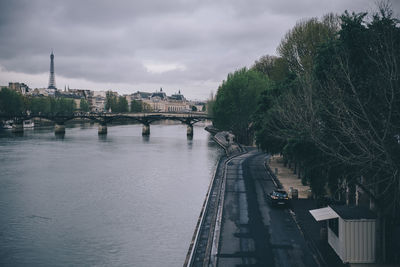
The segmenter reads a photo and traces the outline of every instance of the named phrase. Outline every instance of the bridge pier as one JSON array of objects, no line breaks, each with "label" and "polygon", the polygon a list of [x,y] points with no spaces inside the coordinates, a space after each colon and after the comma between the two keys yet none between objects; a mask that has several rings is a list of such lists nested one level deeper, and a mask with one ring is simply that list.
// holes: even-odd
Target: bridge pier
[{"label": "bridge pier", "polygon": [[99,124],[98,129],[98,134],[101,135],[106,135],[107,133],[107,125],[105,124]]},{"label": "bridge pier", "polygon": [[12,133],[23,133],[24,131],[23,124],[22,120],[21,122],[17,121],[15,121],[12,126]]},{"label": "bridge pier", "polygon": [[187,126],[187,136],[189,137],[193,137],[193,125],[189,124]]},{"label": "bridge pier", "polygon": [[150,134],[150,124],[143,124],[142,132],[142,136],[149,136]]},{"label": "bridge pier", "polygon": [[64,123],[56,123],[55,126],[54,130],[55,134],[65,134],[65,127]]}]

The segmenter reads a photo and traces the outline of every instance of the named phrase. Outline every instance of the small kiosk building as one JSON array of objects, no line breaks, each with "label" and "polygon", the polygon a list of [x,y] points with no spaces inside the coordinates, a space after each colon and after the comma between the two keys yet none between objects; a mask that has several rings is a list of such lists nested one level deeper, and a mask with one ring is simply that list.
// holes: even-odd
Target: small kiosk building
[{"label": "small kiosk building", "polygon": [[357,206],[336,205],[332,205],[327,207],[313,210],[310,210],[311,215],[318,221],[327,220],[327,225],[328,243],[344,263],[374,263],[376,254],[376,215],[370,210],[366,208]]}]

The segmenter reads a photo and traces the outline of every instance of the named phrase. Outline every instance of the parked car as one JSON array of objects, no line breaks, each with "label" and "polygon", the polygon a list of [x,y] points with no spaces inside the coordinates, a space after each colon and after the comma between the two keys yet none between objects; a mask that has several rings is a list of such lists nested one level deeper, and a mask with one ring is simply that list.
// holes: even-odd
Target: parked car
[{"label": "parked car", "polygon": [[290,204],[289,199],[289,197],[286,191],[280,189],[276,189],[269,193],[266,197],[267,201],[270,205],[279,206],[287,206]]}]

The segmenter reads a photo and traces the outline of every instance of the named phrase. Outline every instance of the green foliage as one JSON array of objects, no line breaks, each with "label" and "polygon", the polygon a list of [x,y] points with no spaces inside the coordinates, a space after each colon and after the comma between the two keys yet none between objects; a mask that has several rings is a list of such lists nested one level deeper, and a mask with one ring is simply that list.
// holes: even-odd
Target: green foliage
[{"label": "green foliage", "polygon": [[381,9],[378,13],[374,15],[372,21],[366,22],[366,13],[356,14],[345,13],[341,18],[342,22],[338,40],[330,42],[322,48],[316,58],[315,73],[318,93],[322,95],[319,101],[321,107],[318,114],[324,123],[315,138],[325,152],[330,154],[344,166],[350,166],[356,169],[356,176],[363,176],[368,185],[367,188],[384,204],[386,212],[394,212],[400,209],[400,201],[393,199],[393,195],[400,194],[395,188],[400,188],[400,149],[398,136],[400,132],[400,30],[397,20],[391,17],[391,13]]},{"label": "green foliage", "polygon": [[26,109],[24,102],[23,96],[15,91],[7,88],[2,88],[0,92],[0,113],[4,114],[11,117],[14,116],[18,116],[22,114]]},{"label": "green foliage", "polygon": [[270,80],[275,81],[281,81],[285,79],[288,74],[289,76],[289,70],[288,65],[286,60],[280,57],[265,55],[255,62],[252,68],[252,69],[262,73],[267,76],[268,76]]},{"label": "green foliage", "polygon": [[[365,189],[379,201],[384,212],[393,216],[400,208],[400,192],[400,136],[400,28],[397,19],[393,19],[391,10],[381,8],[370,21],[366,19],[366,13],[354,14],[345,13],[339,18],[329,15],[321,21],[314,19],[298,23],[292,30],[287,33],[278,49],[280,56],[288,65],[288,70],[278,79],[272,78],[276,58],[267,62],[269,68],[266,74],[274,81],[261,96],[259,106],[254,118],[254,127],[256,131],[256,140],[259,147],[272,153],[282,153],[286,161],[296,164],[301,167],[302,180],[310,184],[315,195],[320,196],[326,194],[326,188],[334,197],[339,196],[344,182],[352,186],[362,177]],[[259,60],[254,68],[262,71]]]},{"label": "green foliage", "polygon": [[83,98],[80,101],[80,110],[84,112],[88,112],[89,110],[89,104],[87,100]]},{"label": "green foliage", "polygon": [[259,60],[256,60],[252,68],[252,69],[264,74],[269,77],[271,77],[272,71],[274,69],[276,60],[278,59],[277,57],[268,55],[264,55],[266,56],[262,56]]},{"label": "green foliage", "polygon": [[107,91],[106,94],[106,99],[105,108],[107,112],[108,110],[109,112],[110,108],[113,113],[117,105],[117,98],[111,91]]},{"label": "green foliage", "polygon": [[252,140],[252,127],[251,129],[252,117],[255,112],[260,94],[264,90],[269,86],[269,81],[267,77],[256,71],[244,68],[228,75],[227,80],[222,83],[219,88],[216,97],[215,102],[212,107],[214,121],[214,126],[220,129],[232,131],[235,134],[239,141],[245,144],[250,144]]},{"label": "green foliage", "polygon": [[50,100],[50,112],[52,115],[61,116],[59,115],[67,116],[73,114],[76,108],[76,105],[73,99],[63,98],[49,98]]},{"label": "green foliage", "polygon": [[282,58],[286,60],[290,71],[299,75],[303,75],[306,73],[311,73],[316,53],[319,46],[324,43],[334,38],[337,32],[338,27],[337,19],[334,15],[330,14],[324,17],[322,21],[320,21],[316,18],[314,18],[298,22],[293,29],[290,30],[283,38],[278,48],[278,51]]},{"label": "green foliage", "polygon": [[124,112],[128,112],[129,110],[129,106],[127,101],[125,97],[121,96],[117,97],[115,94],[110,91],[107,91],[106,96],[106,101],[105,108],[107,111],[111,109],[112,112],[117,112],[115,113]]},{"label": "green foliage", "polygon": [[119,96],[118,98],[117,105],[117,109],[116,107],[115,112],[128,112],[129,110],[129,108],[128,103],[125,97],[121,96]]},{"label": "green foliage", "polygon": [[29,98],[28,103],[29,101],[29,110],[34,114],[50,114],[51,112],[51,107],[50,98],[48,97],[31,97],[33,98]]},{"label": "green foliage", "polygon": [[151,108],[150,104],[143,102],[142,103],[143,112],[149,112],[153,111],[152,106]]},{"label": "green foliage", "polygon": [[208,116],[213,117],[213,114],[215,113],[213,113],[215,101],[214,99],[209,99],[211,100],[208,100],[206,104],[206,108]]},{"label": "green foliage", "polygon": [[191,110],[195,112],[198,111],[196,106],[192,106],[191,109]]},{"label": "green foliage", "polygon": [[71,115],[76,109],[76,105],[73,99],[63,98],[41,97],[31,97],[27,99],[28,109],[32,114],[37,115],[51,115],[49,116],[66,115],[64,116]]},{"label": "green foliage", "polygon": [[131,102],[131,112],[142,112],[143,110],[143,106],[141,101],[133,100]]}]

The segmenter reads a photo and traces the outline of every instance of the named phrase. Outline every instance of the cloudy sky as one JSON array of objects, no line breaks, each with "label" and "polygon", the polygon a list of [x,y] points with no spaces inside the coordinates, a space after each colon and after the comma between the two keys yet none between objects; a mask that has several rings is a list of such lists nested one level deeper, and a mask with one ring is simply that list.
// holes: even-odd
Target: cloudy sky
[{"label": "cloudy sky", "polygon": [[[360,12],[374,10],[376,0],[196,0],[128,0],[124,1],[88,0],[68,1],[46,0],[0,0],[0,85],[6,85],[10,82],[23,82],[32,88],[47,87],[49,76],[49,57],[53,48],[55,56],[56,85],[61,90],[67,85],[71,88],[85,88],[95,90],[105,90],[109,89],[123,93],[131,93],[139,90],[152,92],[162,87],[169,95],[180,90],[188,99],[207,99],[211,92],[216,92],[218,86],[228,73],[245,66],[251,66],[256,59],[266,54],[274,55],[282,37],[301,18],[320,17],[328,12],[341,13],[345,10]],[[393,0],[392,6],[396,14],[400,8],[399,1]]]}]

